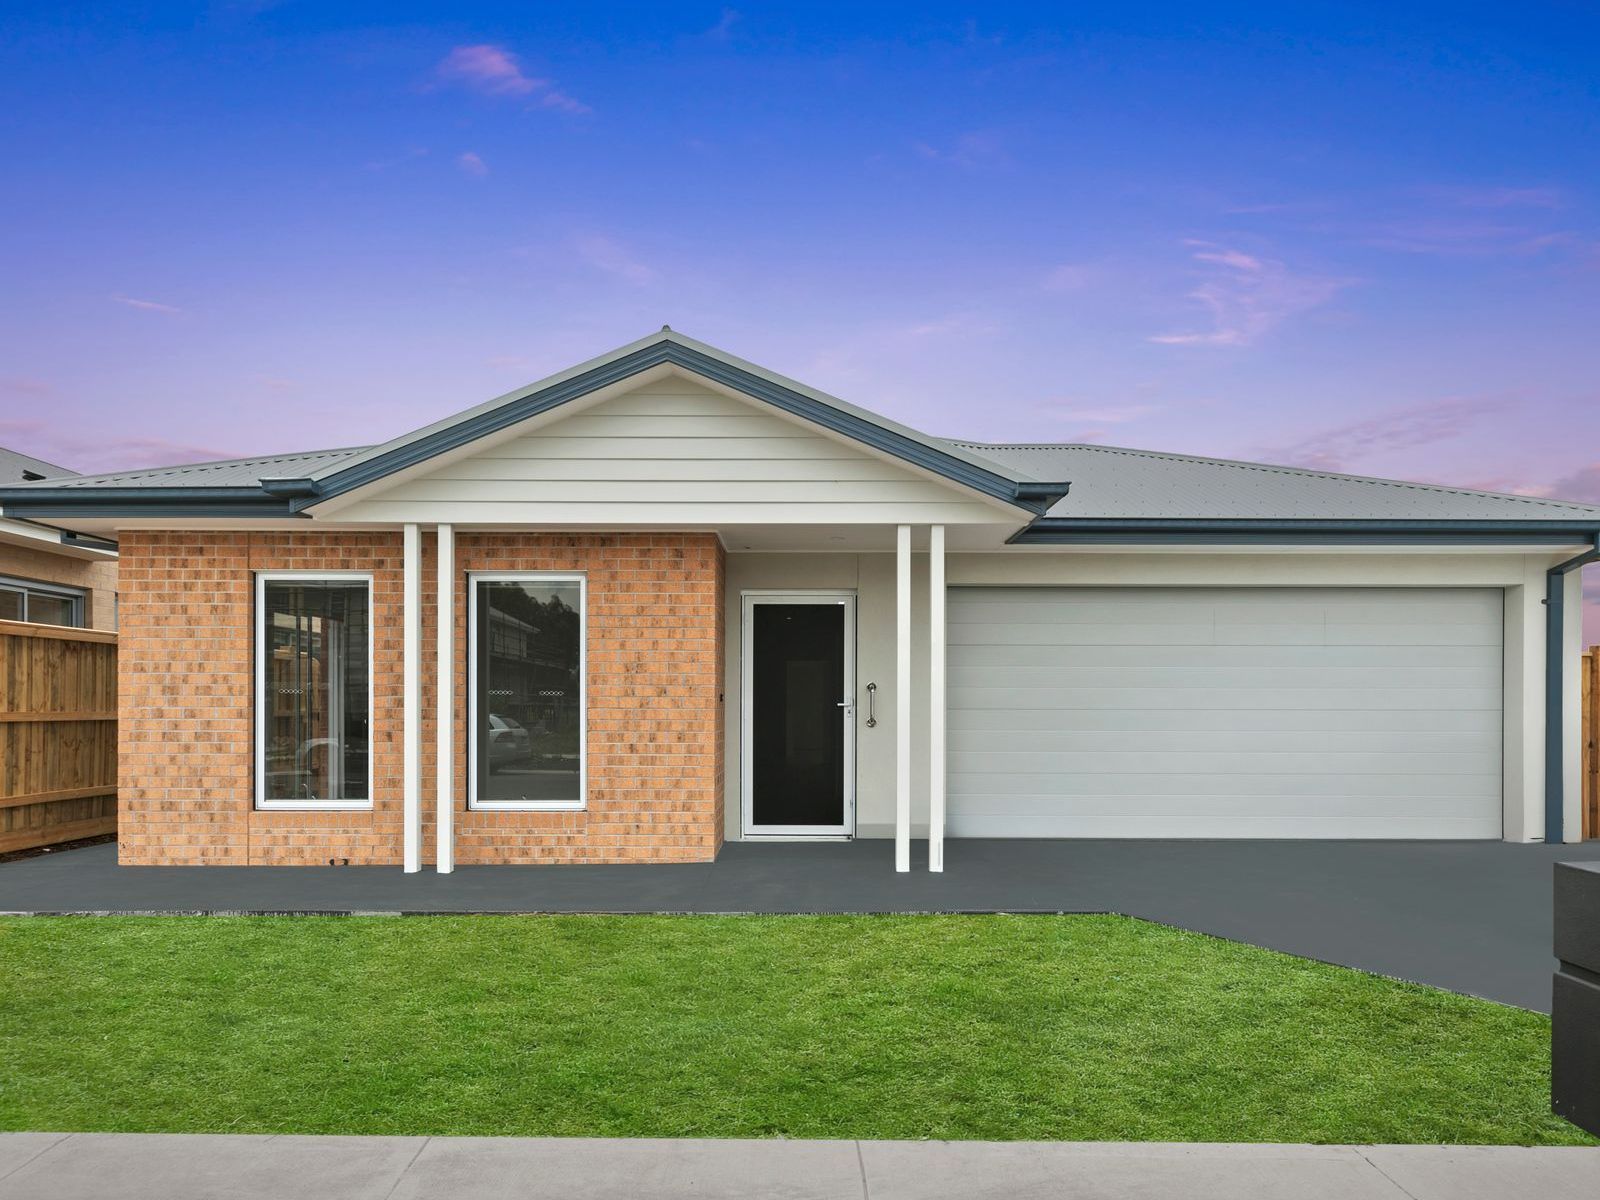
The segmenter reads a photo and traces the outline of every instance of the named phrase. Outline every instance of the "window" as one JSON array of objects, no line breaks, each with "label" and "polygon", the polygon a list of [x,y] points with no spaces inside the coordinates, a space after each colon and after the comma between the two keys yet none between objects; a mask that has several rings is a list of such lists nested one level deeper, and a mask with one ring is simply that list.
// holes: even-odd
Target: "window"
[{"label": "window", "polygon": [[78,627],[85,625],[85,593],[78,589],[0,577],[0,619],[45,624]]},{"label": "window", "polygon": [[581,809],[585,802],[586,707],[585,702],[585,601],[583,576],[510,574],[472,576],[470,692],[472,807],[494,809]]},{"label": "window", "polygon": [[370,579],[364,576],[301,576],[284,573],[257,575],[257,807],[306,808],[365,808],[371,805],[370,748],[371,682]]}]

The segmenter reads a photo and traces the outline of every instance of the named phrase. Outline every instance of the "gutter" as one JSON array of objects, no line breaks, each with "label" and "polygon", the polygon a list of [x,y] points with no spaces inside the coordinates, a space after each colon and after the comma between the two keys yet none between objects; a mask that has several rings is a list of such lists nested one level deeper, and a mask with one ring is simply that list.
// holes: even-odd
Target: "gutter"
[{"label": "gutter", "polygon": [[1545,843],[1558,843],[1564,841],[1565,774],[1564,769],[1564,707],[1565,575],[1600,559],[1600,531],[1593,535],[1594,545],[1582,553],[1550,568],[1547,573],[1546,620],[1545,769]]},{"label": "gutter", "polygon": [[1042,518],[1036,520],[1007,540],[1016,545],[1121,544],[1133,543],[1159,545],[1280,543],[1335,544],[1418,544],[1546,541],[1566,545],[1595,539],[1595,520],[1542,519],[1538,520],[1322,519],[1201,518],[1197,519],[1147,518]]}]

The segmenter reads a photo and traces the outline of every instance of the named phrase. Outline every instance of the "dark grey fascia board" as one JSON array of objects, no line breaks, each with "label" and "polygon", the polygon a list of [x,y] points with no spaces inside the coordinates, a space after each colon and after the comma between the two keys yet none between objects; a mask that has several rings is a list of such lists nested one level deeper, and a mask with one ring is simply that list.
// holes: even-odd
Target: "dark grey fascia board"
[{"label": "dark grey fascia board", "polygon": [[1564,841],[1565,776],[1564,765],[1564,736],[1565,666],[1562,652],[1565,640],[1565,575],[1600,559],[1600,530],[1592,535],[1593,544],[1588,550],[1550,568],[1547,574],[1546,619],[1545,770],[1545,842],[1556,843]]},{"label": "dark grey fascia board", "polygon": [[1041,518],[1009,538],[1010,545],[1116,544],[1134,541],[1151,544],[1246,544],[1260,542],[1300,542],[1316,544],[1415,544],[1507,542],[1547,542],[1553,546],[1593,539],[1598,531],[1595,521],[1440,520],[1237,519]]},{"label": "dark grey fascia board", "polygon": [[315,496],[296,496],[290,501],[296,512],[376,481],[551,410],[595,391],[659,365],[676,365],[836,433],[993,498],[1039,515],[1065,494],[1065,485],[1019,482],[817,400],[691,348],[667,340],[649,346],[493,410],[472,417],[317,480]]}]

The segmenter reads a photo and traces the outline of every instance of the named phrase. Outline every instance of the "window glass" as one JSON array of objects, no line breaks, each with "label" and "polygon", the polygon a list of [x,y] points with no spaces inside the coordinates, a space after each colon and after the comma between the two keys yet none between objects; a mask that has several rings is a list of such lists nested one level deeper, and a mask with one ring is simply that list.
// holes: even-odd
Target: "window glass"
[{"label": "window glass", "polygon": [[19,590],[0,587],[0,619],[7,620],[20,621],[24,620],[24,594]]},{"label": "window glass", "polygon": [[475,798],[478,803],[517,806],[582,803],[582,735],[581,652],[583,634],[582,587],[578,580],[527,579],[523,580],[478,580],[475,589],[474,729]]},{"label": "window glass", "polygon": [[36,591],[31,591],[27,597],[27,619],[33,623],[72,626],[77,624],[76,617],[77,606],[73,598]]},{"label": "window glass", "polygon": [[369,588],[366,580],[269,580],[264,581],[260,633],[263,640],[262,800],[266,802],[369,802]]}]

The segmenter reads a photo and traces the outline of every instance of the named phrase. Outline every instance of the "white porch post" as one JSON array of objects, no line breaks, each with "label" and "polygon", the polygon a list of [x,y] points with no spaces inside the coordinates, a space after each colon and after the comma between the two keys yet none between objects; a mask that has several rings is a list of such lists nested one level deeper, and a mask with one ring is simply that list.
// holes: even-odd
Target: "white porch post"
[{"label": "white porch post", "polygon": [[454,557],[453,526],[441,523],[437,530],[437,676],[436,867],[437,873],[451,873],[454,866],[453,817],[454,765],[453,743],[454,657]]},{"label": "white porch post", "polygon": [[406,523],[403,535],[403,724],[403,860],[405,873],[416,873],[421,867],[420,737],[421,547],[420,529],[416,523]]},{"label": "white porch post", "polygon": [[946,791],[946,717],[945,684],[946,629],[945,612],[945,529],[942,524],[930,527],[929,574],[929,624],[930,628],[929,659],[929,871],[943,872],[943,862]]},{"label": "white porch post", "polygon": [[912,712],[911,671],[911,530],[909,525],[900,525],[897,530],[896,573],[896,660],[895,725],[895,868],[898,873],[910,870],[911,732]]}]

